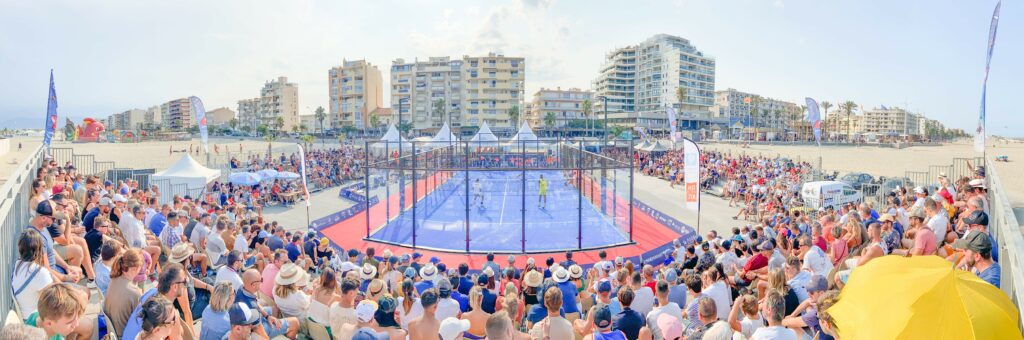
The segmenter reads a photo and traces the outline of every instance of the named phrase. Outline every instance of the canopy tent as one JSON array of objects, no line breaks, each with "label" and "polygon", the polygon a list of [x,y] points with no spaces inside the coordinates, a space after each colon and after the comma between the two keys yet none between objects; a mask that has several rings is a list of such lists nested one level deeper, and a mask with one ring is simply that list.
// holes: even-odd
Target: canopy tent
[{"label": "canopy tent", "polygon": [[520,127],[520,128],[516,135],[512,137],[509,141],[511,142],[530,141],[535,141],[539,139],[534,133],[527,122],[525,120]]},{"label": "canopy tent", "polygon": [[406,148],[411,147],[411,144],[404,138],[400,135],[394,124],[391,124],[388,129],[384,135],[379,141],[378,143],[374,143],[372,146],[376,148],[385,149],[397,149],[400,145]]},{"label": "canopy tent", "polygon": [[[150,182],[168,186],[173,191],[175,187],[181,187],[183,185],[188,193],[192,193],[195,191],[203,192],[207,184],[216,180],[221,176],[221,171],[205,167],[193,159],[190,155],[186,153],[176,162],[166,169],[151,175]],[[175,194],[182,194],[184,197],[184,193],[175,192]],[[170,197],[173,195],[161,195]]]},{"label": "canopy tent", "polygon": [[458,138],[452,133],[447,122],[443,126],[427,145],[428,147],[433,148],[437,148],[447,146],[458,142]]},{"label": "canopy tent", "polygon": [[649,152],[664,152],[669,150],[670,149],[659,142],[661,141],[657,141],[641,149],[642,151]]},{"label": "canopy tent", "polygon": [[483,124],[478,131],[470,140],[472,142],[497,142],[498,139],[493,133],[485,120]]},{"label": "canopy tent", "polygon": [[651,145],[649,141],[645,140],[640,143],[634,146],[634,149],[641,150]]}]

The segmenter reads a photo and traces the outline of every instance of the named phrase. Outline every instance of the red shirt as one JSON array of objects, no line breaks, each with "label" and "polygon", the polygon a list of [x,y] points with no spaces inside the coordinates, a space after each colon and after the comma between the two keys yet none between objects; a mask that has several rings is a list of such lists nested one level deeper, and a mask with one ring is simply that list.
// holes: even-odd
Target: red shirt
[{"label": "red shirt", "polygon": [[768,264],[768,258],[759,252],[751,257],[744,266],[743,268],[745,272],[754,271],[766,267]]},{"label": "red shirt", "polygon": [[826,237],[820,236],[814,241],[814,245],[819,247],[822,251],[827,251],[827,242],[825,238]]}]

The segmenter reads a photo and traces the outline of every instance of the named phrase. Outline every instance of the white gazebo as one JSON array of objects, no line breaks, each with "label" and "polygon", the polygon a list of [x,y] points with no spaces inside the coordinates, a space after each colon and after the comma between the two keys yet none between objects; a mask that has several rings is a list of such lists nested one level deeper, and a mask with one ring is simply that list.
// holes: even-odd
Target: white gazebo
[{"label": "white gazebo", "polygon": [[458,143],[458,138],[452,133],[447,122],[443,126],[438,132],[430,141],[427,145],[430,148],[438,148],[448,146],[454,143]]},{"label": "white gazebo", "polygon": [[497,142],[498,139],[493,133],[485,120],[483,124],[478,131],[470,140],[472,142]]},{"label": "white gazebo", "polygon": [[[169,167],[150,176],[150,183],[165,186],[163,191],[168,195],[161,195],[161,198],[166,197],[169,199],[175,194],[183,195],[190,194],[195,195],[204,191],[207,184],[216,180],[222,175],[220,170],[207,168],[193,159],[190,155],[186,153],[176,162]],[[181,188],[184,183],[185,192],[175,192],[177,188]]]},{"label": "white gazebo", "polygon": [[371,145],[375,148],[383,150],[384,149],[397,150],[400,144],[404,148],[408,148],[412,146],[405,138],[401,137],[397,129],[394,124],[391,124],[384,135],[378,142]]},{"label": "white gazebo", "polygon": [[534,133],[527,122],[525,120],[520,127],[516,135],[512,137],[509,141],[514,143],[524,141],[537,141],[538,137]]}]

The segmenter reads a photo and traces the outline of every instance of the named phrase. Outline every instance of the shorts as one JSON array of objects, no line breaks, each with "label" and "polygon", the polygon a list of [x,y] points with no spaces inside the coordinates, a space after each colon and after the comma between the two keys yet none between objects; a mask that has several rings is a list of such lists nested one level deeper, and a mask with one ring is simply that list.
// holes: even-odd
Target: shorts
[{"label": "shorts", "polygon": [[67,248],[66,246],[55,243],[54,242],[53,246],[55,253],[62,258],[65,259],[67,258]]},{"label": "shorts", "polygon": [[[288,323],[281,319],[277,320],[280,322],[280,328],[273,328],[270,324],[269,320],[263,319],[261,322],[264,329],[270,339],[280,336],[284,335],[288,333],[289,325]],[[273,311],[271,307],[264,307],[264,311],[269,315],[273,315]]]}]

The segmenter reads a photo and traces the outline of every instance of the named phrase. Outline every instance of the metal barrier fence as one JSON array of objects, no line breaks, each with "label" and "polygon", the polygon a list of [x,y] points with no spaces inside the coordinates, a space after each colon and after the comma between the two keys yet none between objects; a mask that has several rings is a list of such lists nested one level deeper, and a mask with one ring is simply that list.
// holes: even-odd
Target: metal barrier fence
[{"label": "metal barrier fence", "polygon": [[[1009,200],[994,167],[991,162],[986,162],[986,179],[989,190],[988,199],[990,203],[989,230],[996,241],[1000,256],[1001,278],[1001,288],[1010,298],[1019,310],[1024,304],[1024,262],[1024,234],[1021,229],[1021,224],[1016,218]],[[1024,329],[1024,314],[1019,314],[1018,327]]]},{"label": "metal barrier fence", "polygon": [[41,145],[27,158],[20,163],[0,189],[0,231],[0,236],[4,240],[2,248],[8,250],[0,252],[0,293],[0,311],[4,311],[4,315],[14,308],[12,292],[12,268],[17,258],[16,241],[20,233],[29,223],[31,217],[30,213],[29,200],[31,196],[31,187],[35,172],[42,159]]}]

